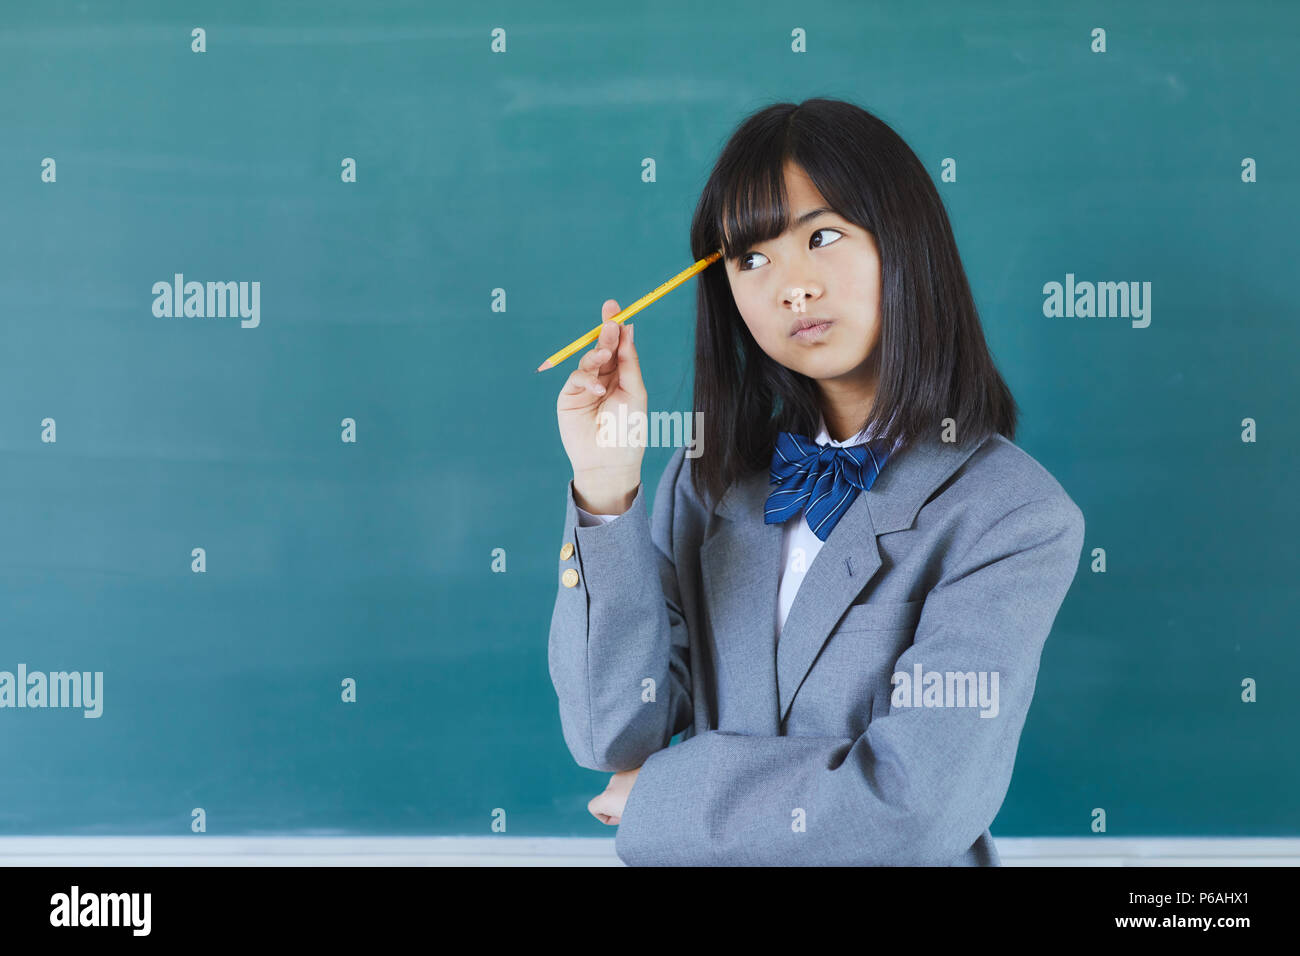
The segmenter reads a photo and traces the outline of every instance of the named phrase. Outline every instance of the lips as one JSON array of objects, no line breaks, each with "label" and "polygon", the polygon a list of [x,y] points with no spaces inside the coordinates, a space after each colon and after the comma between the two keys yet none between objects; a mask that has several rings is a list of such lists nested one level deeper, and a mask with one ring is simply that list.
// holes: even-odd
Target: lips
[{"label": "lips", "polygon": [[832,323],[834,320],[827,317],[811,317],[809,318],[799,318],[790,328],[789,335],[793,336],[802,330],[810,328],[819,325]]}]

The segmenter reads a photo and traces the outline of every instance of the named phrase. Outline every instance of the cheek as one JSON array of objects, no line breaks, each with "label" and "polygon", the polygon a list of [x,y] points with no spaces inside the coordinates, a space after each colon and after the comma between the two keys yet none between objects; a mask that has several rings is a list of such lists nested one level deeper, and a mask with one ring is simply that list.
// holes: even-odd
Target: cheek
[{"label": "cheek", "polygon": [[773,359],[781,361],[790,347],[788,328],[783,324],[772,324],[777,321],[760,306],[755,295],[736,295],[733,288],[733,296],[738,310],[751,336],[763,352]]},{"label": "cheek", "polygon": [[751,335],[762,350],[770,356],[776,357],[782,348],[786,337],[781,330],[761,322],[757,323],[746,322]]},{"label": "cheek", "polygon": [[746,297],[736,297],[737,308],[751,336],[766,352],[774,342],[773,330],[767,326],[763,320],[755,317],[761,315],[761,310],[747,301]]}]

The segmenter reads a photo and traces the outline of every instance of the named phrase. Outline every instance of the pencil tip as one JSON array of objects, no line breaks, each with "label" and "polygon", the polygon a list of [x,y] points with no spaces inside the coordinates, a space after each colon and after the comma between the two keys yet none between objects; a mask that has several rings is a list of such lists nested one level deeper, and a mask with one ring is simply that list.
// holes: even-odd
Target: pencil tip
[{"label": "pencil tip", "polygon": [[550,363],[551,362],[547,361],[538,366],[536,370],[538,372],[542,371],[551,367]]}]

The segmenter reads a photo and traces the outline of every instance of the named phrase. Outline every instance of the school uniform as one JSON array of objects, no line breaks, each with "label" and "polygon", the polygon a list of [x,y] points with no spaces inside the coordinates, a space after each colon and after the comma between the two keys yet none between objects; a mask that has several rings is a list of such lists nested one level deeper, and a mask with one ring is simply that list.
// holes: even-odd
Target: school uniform
[{"label": "school uniform", "polygon": [[[808,521],[789,520],[784,523],[778,597],[776,605],[776,630],[779,635],[804,575],[824,543],[813,531]],[[854,447],[868,443],[873,435],[870,429],[864,429],[847,441],[841,442],[831,439],[823,415],[819,423],[820,430],[813,440],[819,446]],[[578,507],[579,525],[583,527],[599,525],[615,519],[619,515],[593,514]]]},{"label": "school uniform", "polygon": [[[1033,458],[999,434],[980,442],[946,443],[934,438],[891,452],[868,488],[857,494],[823,542],[812,535],[803,512],[783,523],[764,523],[772,474],[760,469],[733,483],[713,512],[694,493],[684,447],[674,453],[658,484],[653,515],[647,513],[644,483],[625,515],[591,517],[577,507],[569,481],[558,585],[547,655],[566,745],[580,766],[609,773],[641,767],[618,827],[615,852],[629,865],[999,865],[989,828],[1005,797],[1044,642],[1077,569],[1085,532],[1082,513],[1056,480]],[[961,692],[980,687],[979,707]],[[823,425],[817,443],[831,443]]]}]

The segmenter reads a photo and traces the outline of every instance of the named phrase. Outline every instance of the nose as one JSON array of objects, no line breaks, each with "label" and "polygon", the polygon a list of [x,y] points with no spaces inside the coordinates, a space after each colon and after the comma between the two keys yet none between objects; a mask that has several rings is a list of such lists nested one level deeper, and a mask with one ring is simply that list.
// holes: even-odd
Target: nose
[{"label": "nose", "polygon": [[794,286],[787,289],[783,301],[783,305],[788,307],[794,312],[806,312],[808,299],[817,299],[819,294],[815,288],[811,287]]}]

